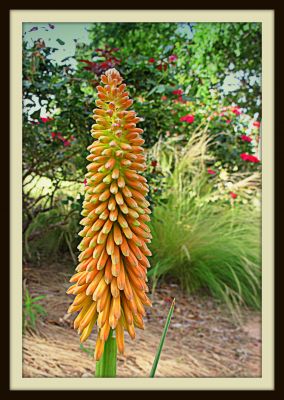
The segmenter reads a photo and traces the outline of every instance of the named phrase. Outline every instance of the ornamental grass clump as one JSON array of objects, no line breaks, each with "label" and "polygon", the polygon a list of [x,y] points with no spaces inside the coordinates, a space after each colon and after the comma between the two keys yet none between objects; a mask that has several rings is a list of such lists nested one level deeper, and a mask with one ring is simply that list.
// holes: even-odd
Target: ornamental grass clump
[{"label": "ornamental grass clump", "polygon": [[102,86],[97,86],[98,98],[93,117],[96,122],[92,127],[91,132],[94,141],[87,149],[91,152],[86,159],[90,162],[85,177],[85,195],[81,214],[83,218],[79,223],[84,227],[78,234],[83,238],[78,247],[80,251],[79,262],[75,273],[70,280],[72,284],[66,293],[75,295],[75,299],[67,312],[79,312],[74,321],[74,327],[80,335],[81,343],[87,339],[96,324],[98,329],[95,350],[95,359],[100,360],[104,351],[105,344],[114,329],[118,352],[124,353],[124,330],[128,332],[131,338],[135,339],[135,327],[143,329],[144,306],[152,306],[146,294],[148,291],[146,274],[150,264],[147,258],[151,253],[147,246],[151,239],[151,234],[147,223],[150,219],[149,203],[145,198],[148,192],[148,186],[146,180],[140,173],[146,169],[142,146],[144,142],[140,135],[144,131],[135,125],[142,119],[137,117],[135,112],[129,109],[133,103],[117,69],[110,69],[101,76]]}]

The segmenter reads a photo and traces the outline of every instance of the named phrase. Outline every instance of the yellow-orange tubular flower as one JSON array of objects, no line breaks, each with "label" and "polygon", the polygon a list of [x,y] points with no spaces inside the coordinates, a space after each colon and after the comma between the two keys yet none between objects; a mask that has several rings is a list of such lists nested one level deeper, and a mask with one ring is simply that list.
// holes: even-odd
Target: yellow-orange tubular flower
[{"label": "yellow-orange tubular flower", "polygon": [[83,218],[80,223],[84,228],[78,233],[83,238],[78,248],[81,252],[78,259],[79,263],[74,274],[70,280],[72,284],[66,293],[76,296],[68,312],[79,312],[74,321],[74,328],[79,331],[81,343],[87,339],[96,323],[98,332],[94,359],[99,360],[103,354],[104,346],[111,329],[115,329],[117,346],[120,353],[124,352],[124,330],[127,330],[131,338],[135,339],[135,327],[143,329],[144,305],[152,305],[146,294],[148,290],[146,272],[150,265],[147,258],[151,253],[147,246],[151,239],[150,229],[147,225],[150,213],[149,204],[145,197],[148,191],[146,179],[140,174],[146,167],[142,146],[144,142],[140,135],[144,131],[136,127],[136,123],[140,121],[135,112],[129,109],[133,103],[117,69],[110,69],[101,76],[102,86],[97,86],[98,98],[93,117],[96,122],[92,127],[91,134],[95,140],[88,148],[90,154],[87,158],[90,163],[87,168],[85,194],[82,213]]}]

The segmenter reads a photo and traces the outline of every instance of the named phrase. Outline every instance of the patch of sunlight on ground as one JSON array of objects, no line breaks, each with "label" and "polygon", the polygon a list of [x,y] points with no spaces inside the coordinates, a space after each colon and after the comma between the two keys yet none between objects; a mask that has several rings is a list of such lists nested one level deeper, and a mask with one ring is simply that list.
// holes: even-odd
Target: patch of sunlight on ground
[{"label": "patch of sunlight on ground", "polygon": [[[55,186],[52,182],[52,180],[46,177],[42,177],[36,176],[31,180],[31,176],[27,176],[26,182],[32,181],[26,184],[24,188],[24,192],[26,193],[30,190],[30,197],[36,198],[42,195],[46,195],[53,192]],[[75,198],[80,195],[84,193],[84,186],[82,183],[65,181],[61,181],[57,193],[61,195],[72,196]]]}]

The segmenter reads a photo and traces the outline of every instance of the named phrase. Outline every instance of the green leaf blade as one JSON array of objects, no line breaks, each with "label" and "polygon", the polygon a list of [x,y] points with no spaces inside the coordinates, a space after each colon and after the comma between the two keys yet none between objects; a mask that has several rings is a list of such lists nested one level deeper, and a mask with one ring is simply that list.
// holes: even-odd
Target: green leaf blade
[{"label": "green leaf blade", "polygon": [[170,323],[171,319],[174,309],[175,302],[175,298],[174,298],[171,305],[167,318],[164,328],[161,338],[156,354],[153,364],[150,374],[150,378],[152,378],[156,375],[155,374],[159,361],[163,346],[165,339]]}]

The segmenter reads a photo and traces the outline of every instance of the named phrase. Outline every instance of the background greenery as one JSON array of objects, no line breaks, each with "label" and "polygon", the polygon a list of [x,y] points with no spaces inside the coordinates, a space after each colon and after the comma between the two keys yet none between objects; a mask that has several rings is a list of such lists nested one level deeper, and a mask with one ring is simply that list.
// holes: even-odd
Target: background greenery
[{"label": "background greenery", "polygon": [[[97,23],[88,25],[89,41],[84,43],[76,42],[76,53],[59,61],[55,56],[57,49],[65,45],[64,38],[57,37],[57,47],[50,47],[40,36],[31,43],[24,39],[23,46],[23,240],[25,261],[37,265],[71,255],[70,271],[76,262],[80,213],[83,195],[87,148],[91,141],[92,110],[97,96],[95,89],[101,73],[111,67],[116,67],[122,74],[134,101],[134,109],[144,120],[139,124],[144,130],[148,169],[145,173],[151,188],[149,196],[152,209],[153,255],[150,276],[154,286],[159,278],[175,277],[187,291],[204,290],[222,300],[235,309],[241,304],[256,307],[260,306],[261,259],[260,254],[261,84],[261,23],[210,23],[186,24],[164,23]],[[49,23],[46,29],[56,33],[56,26]],[[38,30],[36,23],[31,30]]]}]

